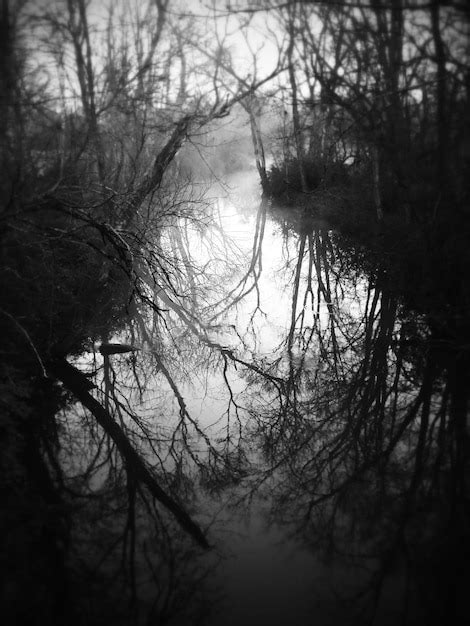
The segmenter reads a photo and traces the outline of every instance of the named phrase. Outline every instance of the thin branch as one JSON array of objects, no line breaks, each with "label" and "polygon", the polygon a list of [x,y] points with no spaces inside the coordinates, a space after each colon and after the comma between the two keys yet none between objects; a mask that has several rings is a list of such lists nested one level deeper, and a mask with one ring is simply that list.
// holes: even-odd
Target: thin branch
[{"label": "thin branch", "polygon": [[49,371],[64,384],[83,405],[88,409],[115,444],[126,465],[128,472],[132,474],[136,480],[146,486],[153,497],[166,507],[173,515],[181,527],[202,547],[206,549],[210,547],[206,538],[201,529],[178,503],[161,488],[141,457],[132,446],[124,431],[115,421],[110,414],[88,391],[89,383],[88,379],[77,369],[64,360],[51,362],[48,367]]}]

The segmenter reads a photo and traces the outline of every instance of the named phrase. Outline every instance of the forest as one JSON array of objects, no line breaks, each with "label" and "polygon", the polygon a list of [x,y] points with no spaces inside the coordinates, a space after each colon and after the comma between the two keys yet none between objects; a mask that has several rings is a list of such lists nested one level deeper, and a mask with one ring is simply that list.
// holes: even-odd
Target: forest
[{"label": "forest", "polygon": [[0,19],[0,164],[0,336],[0,486],[0,595],[5,626],[73,625],[229,625],[221,572],[230,550],[237,553],[239,525],[254,517],[315,558],[354,580],[354,588],[341,608],[302,609],[293,602],[275,618],[256,617],[254,596],[238,598],[249,607],[245,624],[402,625],[463,624],[470,616],[466,598],[470,557],[470,193],[470,8],[461,0],[2,0]]}]

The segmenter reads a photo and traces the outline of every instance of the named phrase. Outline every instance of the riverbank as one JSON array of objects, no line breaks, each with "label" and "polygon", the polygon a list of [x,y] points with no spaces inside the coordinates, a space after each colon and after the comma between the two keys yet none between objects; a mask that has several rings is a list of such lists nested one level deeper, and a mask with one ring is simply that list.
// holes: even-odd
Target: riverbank
[{"label": "riverbank", "polygon": [[[316,190],[308,194],[293,191],[287,205],[276,199],[271,200],[271,210],[273,217],[298,233],[309,232],[315,229],[332,231],[336,237],[341,237],[341,247],[348,251],[355,264],[361,265],[368,274],[374,274],[380,266],[393,276],[392,282],[414,310],[425,312],[441,310],[445,315],[450,306],[461,310],[460,316],[470,307],[470,295],[465,278],[470,267],[470,252],[468,244],[470,237],[470,217],[463,211],[455,211],[451,219],[444,207],[434,211],[431,218],[425,222],[412,220],[402,212],[385,212],[382,219],[378,221],[370,194],[370,189],[365,188],[362,194],[358,190],[344,187],[332,187]],[[454,228],[457,220],[460,227]]]}]

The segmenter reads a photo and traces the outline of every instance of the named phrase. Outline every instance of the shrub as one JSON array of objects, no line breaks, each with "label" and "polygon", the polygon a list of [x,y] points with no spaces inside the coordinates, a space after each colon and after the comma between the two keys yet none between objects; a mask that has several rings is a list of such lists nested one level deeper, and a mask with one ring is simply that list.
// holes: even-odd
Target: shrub
[{"label": "shrub", "polygon": [[[331,185],[346,184],[349,182],[349,178],[346,166],[341,162],[329,162],[316,158],[307,158],[305,161],[305,170],[307,186],[309,191],[313,191],[322,185],[327,186]],[[300,170],[298,159],[292,158],[285,163],[279,166],[273,164],[268,173],[268,192],[272,198],[276,199],[288,197],[289,192],[301,192],[302,188]]]}]

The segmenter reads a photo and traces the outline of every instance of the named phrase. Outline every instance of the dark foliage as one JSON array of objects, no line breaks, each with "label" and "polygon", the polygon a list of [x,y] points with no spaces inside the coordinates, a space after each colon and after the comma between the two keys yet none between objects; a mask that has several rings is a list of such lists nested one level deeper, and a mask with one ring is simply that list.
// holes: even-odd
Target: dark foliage
[{"label": "dark foliage", "polygon": [[0,275],[4,311],[1,321],[2,329],[10,341],[3,347],[9,362],[35,360],[31,343],[44,359],[54,356],[81,354],[86,344],[108,334],[118,327],[125,315],[125,307],[131,296],[131,281],[125,267],[116,261],[116,253],[102,237],[97,228],[78,218],[58,201],[45,199],[25,206],[4,228],[2,246],[2,269]]},{"label": "dark foliage", "polygon": [[[301,177],[298,160],[296,158],[292,158],[282,165],[273,165],[268,172],[268,185],[266,192],[276,201],[283,200],[288,202],[297,194],[302,193]],[[304,163],[307,183],[309,191],[314,191],[321,187],[325,187],[333,185],[347,185],[349,178],[347,168],[344,164],[337,162],[332,162],[328,163],[318,159],[312,158],[306,158]]]},{"label": "dark foliage", "polygon": [[114,253],[102,240],[99,231],[77,217],[58,200],[40,199],[20,206],[14,215],[7,215],[3,222],[1,253],[0,288],[2,299],[0,311],[0,331],[3,338],[1,351],[0,380],[2,391],[0,434],[2,451],[1,474],[3,504],[1,517],[2,555],[1,570],[9,573],[9,583],[2,587],[3,616],[8,625],[10,616],[16,624],[37,624],[52,623],[70,609],[67,588],[66,559],[71,510],[63,491],[61,467],[57,459],[60,447],[60,436],[56,419],[57,412],[71,399],[49,375],[48,364],[53,357],[80,354],[89,343],[104,336],[122,324],[130,294],[130,281],[125,269],[109,261]]}]

